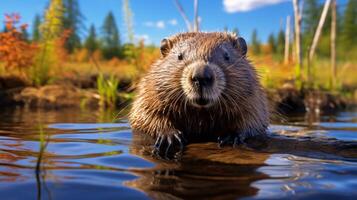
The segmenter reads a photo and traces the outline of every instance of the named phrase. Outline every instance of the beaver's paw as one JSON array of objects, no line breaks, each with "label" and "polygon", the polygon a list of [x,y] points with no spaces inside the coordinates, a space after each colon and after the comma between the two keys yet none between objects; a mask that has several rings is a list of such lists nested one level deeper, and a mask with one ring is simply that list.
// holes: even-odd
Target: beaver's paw
[{"label": "beaver's paw", "polygon": [[177,130],[173,130],[173,131],[163,133],[158,136],[154,145],[154,148],[153,153],[158,156],[162,158],[169,159],[173,157],[177,157],[178,156],[183,152],[186,141],[184,137],[183,133]]},{"label": "beaver's paw", "polygon": [[234,134],[230,134],[222,137],[218,137],[218,145],[220,148],[227,145],[232,146],[235,148],[239,146],[239,145],[243,145],[245,144],[244,141],[246,139],[246,135],[244,134],[236,133]]}]

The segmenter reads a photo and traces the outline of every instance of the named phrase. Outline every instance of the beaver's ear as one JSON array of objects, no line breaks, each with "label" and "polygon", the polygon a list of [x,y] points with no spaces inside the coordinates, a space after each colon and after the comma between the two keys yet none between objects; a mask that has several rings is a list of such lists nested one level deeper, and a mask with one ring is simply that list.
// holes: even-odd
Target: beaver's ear
[{"label": "beaver's ear", "polygon": [[163,38],[165,39],[161,40],[161,45],[160,47],[161,55],[164,57],[168,55],[173,45],[171,40],[167,38]]},{"label": "beaver's ear", "polygon": [[244,57],[247,53],[247,44],[244,38],[240,37],[238,37],[233,43],[233,45],[234,47],[239,49],[243,56],[244,54]]}]

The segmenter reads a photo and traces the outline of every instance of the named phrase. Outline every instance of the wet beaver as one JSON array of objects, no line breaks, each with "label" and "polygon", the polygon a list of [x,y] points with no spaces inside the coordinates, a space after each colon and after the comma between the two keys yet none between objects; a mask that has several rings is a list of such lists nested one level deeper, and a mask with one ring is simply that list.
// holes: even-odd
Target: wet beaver
[{"label": "wet beaver", "polygon": [[193,32],[189,33],[181,33],[162,40],[160,49],[162,56],[151,68],[138,85],[137,95],[130,113],[129,120],[134,131],[147,133],[156,139],[155,147],[157,151],[166,153],[173,147],[178,147],[182,150],[184,143],[218,140],[219,144],[223,145],[227,144],[234,145],[242,143],[247,137],[264,135],[269,122],[269,115],[265,93],[258,80],[255,69],[246,58],[247,46],[244,39],[233,34],[224,32]]}]

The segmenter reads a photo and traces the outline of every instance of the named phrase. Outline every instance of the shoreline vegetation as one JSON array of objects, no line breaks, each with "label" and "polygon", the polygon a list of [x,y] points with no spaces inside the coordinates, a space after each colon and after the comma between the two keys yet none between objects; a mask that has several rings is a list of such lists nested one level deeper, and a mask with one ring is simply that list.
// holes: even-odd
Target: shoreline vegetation
[{"label": "shoreline vegetation", "polygon": [[[56,109],[67,107],[94,108],[120,108],[129,104],[134,95],[135,86],[142,75],[160,56],[159,46],[145,44],[144,40],[136,41],[134,37],[132,11],[128,0],[123,0],[127,36],[130,40],[126,43],[122,43],[120,34],[113,13],[109,11],[99,32],[93,24],[88,30],[87,36],[84,40],[79,37],[79,32],[83,31],[83,18],[77,1],[61,0],[51,0],[43,15],[36,15],[33,23],[32,34],[27,33],[28,29],[27,24],[22,24],[20,14],[14,13],[5,15],[4,28],[0,33],[0,108],[22,106],[35,108]],[[357,51],[355,11],[357,7],[356,1],[349,0],[344,9],[337,9],[339,20],[334,21],[334,12],[328,12],[324,28],[319,34],[319,42],[314,44],[315,58],[310,57],[311,50],[309,46],[315,38],[315,30],[319,30],[319,18],[326,5],[321,5],[315,1],[307,0],[302,13],[302,24],[301,31],[299,24],[295,24],[299,29],[299,42],[295,42],[297,38],[289,36],[291,26],[286,26],[286,32],[282,28],[276,33],[272,33],[265,44],[260,42],[257,30],[253,31],[248,50],[248,57],[256,68],[263,86],[265,87],[273,109],[278,113],[287,114],[299,112],[332,112],[356,105],[357,99]],[[199,25],[196,20],[193,27],[195,31],[199,30]],[[238,28],[231,31],[239,35]],[[331,3],[331,10],[335,9]]]}]

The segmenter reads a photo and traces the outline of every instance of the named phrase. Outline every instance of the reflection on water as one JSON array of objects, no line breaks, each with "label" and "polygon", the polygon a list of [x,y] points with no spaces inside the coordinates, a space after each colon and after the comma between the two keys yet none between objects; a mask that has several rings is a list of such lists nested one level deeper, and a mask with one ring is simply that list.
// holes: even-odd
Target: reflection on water
[{"label": "reflection on water", "polygon": [[193,199],[231,199],[242,198],[255,199],[278,198],[304,198],[308,199],[347,198],[353,199],[356,195],[357,178],[357,112],[347,112],[321,117],[316,121],[310,121],[304,116],[292,116],[270,127],[270,140],[262,143],[243,146],[237,149],[229,148],[219,148],[213,143],[190,144],[179,160],[167,161],[151,157],[151,139],[131,132],[127,120],[115,121],[119,116],[116,111],[89,111],[75,110],[35,111],[19,109],[0,113],[0,189],[1,199],[70,199],[74,197],[82,199]]}]

